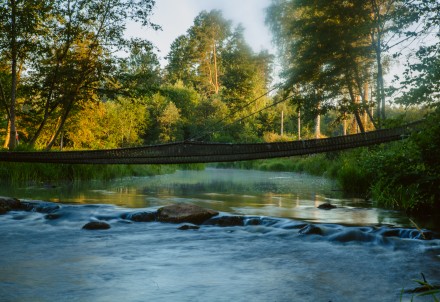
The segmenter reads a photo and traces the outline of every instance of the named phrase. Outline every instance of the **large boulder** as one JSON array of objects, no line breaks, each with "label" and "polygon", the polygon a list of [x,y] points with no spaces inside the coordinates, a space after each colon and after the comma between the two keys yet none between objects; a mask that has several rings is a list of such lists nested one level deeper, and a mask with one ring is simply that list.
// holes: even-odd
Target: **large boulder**
[{"label": "large boulder", "polygon": [[176,204],[174,205],[166,206],[158,209],[157,213],[158,215],[158,221],[162,222],[175,223],[185,223],[200,224],[214,216],[218,215],[218,212],[210,209],[201,208],[201,207],[190,204]]},{"label": "large boulder", "polygon": [[15,198],[5,197],[0,196],[0,214],[4,214],[9,211],[14,210],[22,210],[23,208],[23,206],[19,200]]}]

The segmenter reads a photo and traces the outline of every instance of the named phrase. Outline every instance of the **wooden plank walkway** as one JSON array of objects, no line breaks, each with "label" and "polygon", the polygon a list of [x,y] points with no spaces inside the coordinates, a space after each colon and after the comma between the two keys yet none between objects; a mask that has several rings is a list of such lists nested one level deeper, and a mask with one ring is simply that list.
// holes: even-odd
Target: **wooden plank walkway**
[{"label": "wooden plank walkway", "polygon": [[182,142],[167,144],[128,148],[101,150],[79,151],[27,152],[0,152],[0,162],[18,162],[84,164],[168,164],[191,163],[227,162],[259,159],[287,157],[335,151],[379,144],[404,139],[415,129],[419,123],[413,123],[400,127],[380,130],[357,134],[327,138],[273,143],[244,143],[236,144],[193,142]]}]

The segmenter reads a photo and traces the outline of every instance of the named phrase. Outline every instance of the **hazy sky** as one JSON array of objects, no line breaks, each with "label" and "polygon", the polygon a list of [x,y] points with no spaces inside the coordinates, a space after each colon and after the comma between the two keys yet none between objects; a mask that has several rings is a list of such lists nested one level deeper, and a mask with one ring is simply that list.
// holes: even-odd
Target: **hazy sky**
[{"label": "hazy sky", "polygon": [[162,26],[162,31],[140,30],[132,25],[127,29],[130,35],[140,36],[153,42],[160,50],[159,56],[163,59],[169,52],[171,43],[180,35],[185,34],[187,30],[193,23],[195,17],[203,10],[209,11],[213,9],[218,9],[222,11],[225,19],[234,21],[234,27],[240,23],[245,27],[245,38],[250,46],[256,51],[263,49],[267,49],[273,53],[274,49],[271,43],[271,35],[264,23],[265,17],[265,8],[270,5],[271,0],[156,0],[156,5],[154,10],[154,14],[151,19],[153,22]]}]

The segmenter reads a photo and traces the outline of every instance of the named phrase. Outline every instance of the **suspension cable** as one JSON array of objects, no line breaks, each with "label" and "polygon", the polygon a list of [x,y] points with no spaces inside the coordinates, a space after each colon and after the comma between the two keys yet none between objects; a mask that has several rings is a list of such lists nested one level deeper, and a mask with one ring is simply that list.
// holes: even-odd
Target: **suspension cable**
[{"label": "suspension cable", "polygon": [[[263,94],[243,105],[234,110],[225,117],[216,122],[211,126],[212,128],[211,130],[207,129],[204,130],[198,133],[197,133],[188,139],[190,141],[199,140],[204,137],[216,131],[217,131],[216,127],[227,119],[233,116],[238,112],[248,107],[260,99],[266,96],[275,90],[281,87],[284,84],[278,84]],[[231,122],[230,125],[234,124],[236,122]],[[253,115],[252,113],[250,116]],[[255,114],[259,112],[254,113]]]},{"label": "suspension cable", "polygon": [[[293,95],[290,95],[265,107],[247,115],[241,118],[235,120],[231,122],[226,124],[224,127],[233,125],[242,121],[248,118],[265,110],[275,106],[286,101],[291,98],[293,98]],[[213,133],[218,130],[214,129],[210,131],[205,131],[205,135],[199,137],[197,138],[201,138],[209,134]]]}]

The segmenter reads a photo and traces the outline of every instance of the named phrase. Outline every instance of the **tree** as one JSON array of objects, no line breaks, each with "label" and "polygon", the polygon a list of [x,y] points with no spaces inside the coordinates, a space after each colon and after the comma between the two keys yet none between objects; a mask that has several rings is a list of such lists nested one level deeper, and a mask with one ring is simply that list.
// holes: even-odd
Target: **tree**
[{"label": "tree", "polygon": [[42,0],[31,0],[27,1],[19,0],[10,0],[3,3],[0,7],[0,48],[1,56],[5,58],[9,61],[10,75],[10,90],[9,101],[6,101],[6,94],[2,90],[2,102],[8,117],[8,130],[6,144],[9,149],[14,149],[16,145],[16,112],[17,92],[18,82],[26,60],[30,54],[38,49],[39,43],[38,37],[47,33],[43,23],[51,20],[50,11],[54,1]]},{"label": "tree", "polygon": [[244,29],[242,26],[238,26],[228,41],[222,55],[222,67],[223,73],[220,78],[222,83],[222,91],[221,95],[224,102],[233,110],[238,110],[245,115],[251,111],[255,111],[264,104],[265,100],[263,99],[258,103],[251,107],[247,107],[239,110],[242,106],[251,100],[264,94],[267,90],[271,80],[271,65],[274,57],[266,51],[262,51],[256,55],[245,41],[243,34]]},{"label": "tree", "polygon": [[144,41],[137,39],[130,41],[129,50],[129,56],[126,58],[121,58],[116,73],[114,77],[116,81],[113,86],[113,90],[109,84],[107,95],[113,97],[116,95],[121,94],[139,97],[147,95],[152,95],[158,91],[162,83],[162,72],[158,57],[154,51],[155,49],[153,45],[148,41]]},{"label": "tree", "polygon": [[64,138],[66,146],[75,149],[103,149],[129,147],[139,145],[148,120],[147,113],[144,102],[139,99],[119,98],[115,100],[111,101],[95,103],[87,103],[81,111],[81,113],[73,116],[67,121]]},{"label": "tree", "polygon": [[[104,1],[92,0],[30,1],[11,0],[8,4],[11,9],[1,7],[0,19],[12,21],[3,26],[7,34],[0,37],[4,51],[11,54],[11,66],[12,74],[16,74],[17,60],[21,43],[33,45],[32,51],[26,52],[28,56],[20,55],[22,67],[29,69],[25,80],[31,92],[26,98],[26,106],[31,108],[32,119],[37,122],[29,140],[31,145],[35,144],[51,119],[60,121],[46,145],[49,150],[62,130],[68,117],[80,107],[82,103],[95,99],[105,86],[106,80],[112,76],[111,72],[116,61],[112,55],[115,51],[124,49],[131,42],[124,38],[126,22],[132,20],[146,26],[157,28],[154,24],[150,23],[149,19],[155,0],[108,0]],[[14,110],[9,110],[11,126],[15,120]],[[11,87],[16,87],[16,81],[12,75]],[[11,99],[15,99],[15,94],[11,94]]]},{"label": "tree", "polygon": [[364,84],[369,81],[369,71],[372,67],[373,59],[370,38],[371,29],[370,10],[365,1],[356,0],[348,1],[331,1],[279,0],[272,3],[268,10],[267,22],[274,33],[276,42],[281,52],[284,67],[282,75],[286,80],[285,89],[290,90],[295,87],[306,101],[303,106],[315,112],[316,121],[320,120],[319,115],[332,108],[336,108],[338,103],[348,98],[351,102],[351,110],[361,131],[365,131],[360,115],[361,111],[367,110],[367,100],[365,99]]},{"label": "tree", "polygon": [[221,12],[217,10],[213,10],[209,12],[203,11],[195,18],[193,26],[189,28],[186,35],[178,37],[173,43],[170,52],[167,57],[169,62],[167,69],[168,78],[173,83],[179,80],[183,81],[187,86],[192,85],[198,92],[207,96],[219,93],[221,85],[219,79],[221,75],[222,53],[227,39],[230,35],[231,31],[231,22],[224,19]]},{"label": "tree", "polygon": [[171,142],[176,141],[182,139],[179,125],[180,123],[180,113],[176,106],[173,102],[169,102],[162,114],[158,119],[161,131],[160,138],[161,142]]},{"label": "tree", "polygon": [[415,57],[411,57],[407,64],[402,83],[402,87],[404,92],[398,99],[398,103],[409,105],[426,105],[436,107],[440,107],[440,10],[440,2],[433,0],[423,0],[416,3],[410,1],[406,1],[408,8],[415,16],[415,21],[422,26],[419,32],[408,32],[407,34],[410,38],[415,36],[420,39],[429,38],[430,43],[420,43],[420,47],[415,51]]}]

